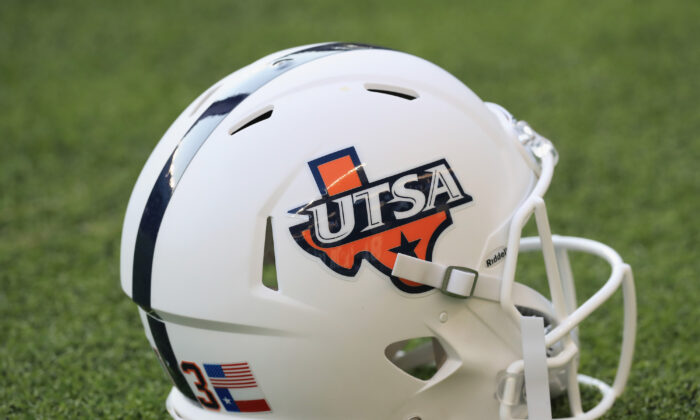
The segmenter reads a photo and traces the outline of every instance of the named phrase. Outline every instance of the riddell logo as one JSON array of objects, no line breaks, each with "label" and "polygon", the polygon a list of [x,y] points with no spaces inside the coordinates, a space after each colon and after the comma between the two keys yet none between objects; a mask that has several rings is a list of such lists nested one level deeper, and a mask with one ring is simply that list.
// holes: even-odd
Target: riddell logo
[{"label": "riddell logo", "polygon": [[434,244],[442,231],[452,223],[450,209],[473,201],[472,197],[464,192],[455,175],[444,158],[383,179],[369,182],[354,147],[350,147],[314,160],[308,163],[322,197],[289,213],[308,216],[308,221],[291,227],[290,232],[297,243],[307,252],[317,257],[330,268],[341,275],[355,276],[364,258],[390,278],[399,289],[409,293],[422,293],[432,288],[390,275],[398,253],[431,261]]}]

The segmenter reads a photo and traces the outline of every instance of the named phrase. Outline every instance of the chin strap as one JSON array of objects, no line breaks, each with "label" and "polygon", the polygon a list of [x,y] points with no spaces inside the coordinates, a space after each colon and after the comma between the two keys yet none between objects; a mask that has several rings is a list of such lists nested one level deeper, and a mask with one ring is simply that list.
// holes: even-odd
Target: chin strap
[{"label": "chin strap", "polygon": [[549,384],[549,371],[547,365],[547,360],[543,317],[522,316],[521,321],[521,327],[524,369],[525,384],[528,419],[537,420],[552,420]]},{"label": "chin strap", "polygon": [[[487,291],[481,286],[478,293],[476,290],[477,280],[479,276],[477,271],[466,267],[454,266],[447,266],[437,263],[428,261],[402,254],[398,254],[392,273],[393,276],[406,279],[414,282],[430,286],[438,289],[448,296],[465,299],[469,297],[476,296]],[[489,297],[495,296],[498,301],[498,289],[495,294],[491,293],[487,293]],[[492,288],[488,288],[490,292],[493,292]]]},{"label": "chin strap", "polygon": [[[450,266],[409,256],[404,254],[398,254],[392,273],[393,276],[433,287],[441,291],[445,295],[461,299],[476,298],[499,302],[501,282],[500,278],[484,275],[473,269],[459,266]],[[533,289],[519,283],[514,283],[512,291],[513,299],[516,304],[524,304],[545,313],[551,313],[551,308],[549,302]]]}]

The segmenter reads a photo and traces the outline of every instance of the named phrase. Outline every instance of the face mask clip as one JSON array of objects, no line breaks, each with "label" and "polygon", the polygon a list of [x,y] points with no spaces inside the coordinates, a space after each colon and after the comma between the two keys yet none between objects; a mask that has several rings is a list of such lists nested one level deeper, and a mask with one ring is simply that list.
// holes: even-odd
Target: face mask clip
[{"label": "face mask clip", "polygon": [[531,128],[529,124],[524,120],[518,121],[512,120],[515,122],[514,126],[518,136],[518,140],[541,162],[545,155],[550,154],[553,156],[553,162],[555,166],[558,161],[558,153],[552,142],[539,134]]}]

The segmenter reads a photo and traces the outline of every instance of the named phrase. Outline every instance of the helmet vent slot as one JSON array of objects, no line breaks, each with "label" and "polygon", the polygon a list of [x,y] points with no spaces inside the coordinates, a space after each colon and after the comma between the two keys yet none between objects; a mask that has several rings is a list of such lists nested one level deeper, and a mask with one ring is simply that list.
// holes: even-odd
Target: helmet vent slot
[{"label": "helmet vent slot", "polygon": [[253,125],[268,119],[272,116],[273,112],[273,107],[269,106],[255,113],[231,128],[229,130],[229,134],[233,135]]},{"label": "helmet vent slot", "polygon": [[400,341],[393,343],[386,347],[385,352],[387,359],[404,372],[420,380],[428,380],[432,378],[442,366],[447,358],[447,353],[438,340],[434,337],[420,337]]},{"label": "helmet vent slot", "polygon": [[264,249],[263,254],[262,279],[262,283],[266,288],[277,291],[278,289],[277,275],[275,262],[274,241],[271,223],[271,217],[267,217],[266,227]]},{"label": "helmet vent slot", "polygon": [[395,96],[404,99],[409,100],[413,100],[419,97],[418,93],[410,89],[406,88],[379,84],[372,84],[368,83],[364,85],[367,91],[377,93]]}]

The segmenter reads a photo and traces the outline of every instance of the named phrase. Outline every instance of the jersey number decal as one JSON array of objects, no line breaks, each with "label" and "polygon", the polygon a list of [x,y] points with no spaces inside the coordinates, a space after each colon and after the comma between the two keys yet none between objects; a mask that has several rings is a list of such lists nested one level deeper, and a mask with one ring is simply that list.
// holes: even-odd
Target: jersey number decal
[{"label": "jersey number decal", "polygon": [[203,376],[199,367],[195,363],[183,361],[181,364],[182,371],[187,374],[192,373],[195,375],[197,380],[194,384],[199,392],[206,394],[206,398],[201,396],[197,396],[197,399],[207,408],[215,410],[219,410],[220,408],[218,401],[208,388],[207,383]]}]

